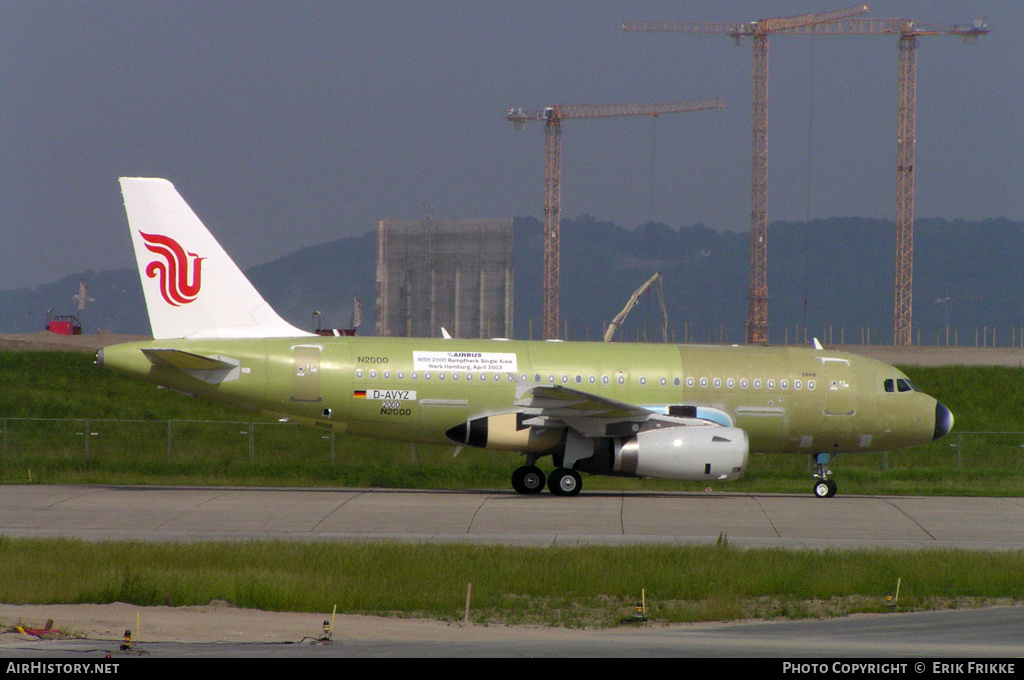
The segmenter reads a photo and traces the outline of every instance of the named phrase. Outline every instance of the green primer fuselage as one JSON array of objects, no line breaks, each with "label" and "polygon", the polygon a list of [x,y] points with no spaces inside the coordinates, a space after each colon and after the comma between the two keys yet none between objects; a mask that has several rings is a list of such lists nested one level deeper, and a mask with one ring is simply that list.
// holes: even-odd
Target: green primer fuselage
[{"label": "green primer fuselage", "polygon": [[[936,399],[915,390],[886,390],[885,381],[907,380],[900,371],[879,361],[846,353],[807,348],[396,338],[311,336],[294,338],[164,340],[117,345],[102,349],[98,362],[112,370],[207,399],[352,434],[428,443],[451,443],[445,432],[472,419],[516,412],[517,388],[557,385],[603,398],[667,412],[668,407],[697,408],[697,415],[747,431],[751,453],[833,453],[887,450],[930,442],[936,434]],[[224,363],[218,371],[202,364],[211,356]]]}]

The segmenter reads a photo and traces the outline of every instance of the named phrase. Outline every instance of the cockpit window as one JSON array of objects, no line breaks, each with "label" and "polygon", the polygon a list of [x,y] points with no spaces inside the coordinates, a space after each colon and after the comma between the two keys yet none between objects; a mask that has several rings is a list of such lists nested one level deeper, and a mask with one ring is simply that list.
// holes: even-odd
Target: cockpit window
[{"label": "cockpit window", "polygon": [[903,378],[896,379],[886,379],[883,384],[885,392],[889,393],[898,392],[903,392],[918,391],[916,387],[911,383],[909,379]]}]

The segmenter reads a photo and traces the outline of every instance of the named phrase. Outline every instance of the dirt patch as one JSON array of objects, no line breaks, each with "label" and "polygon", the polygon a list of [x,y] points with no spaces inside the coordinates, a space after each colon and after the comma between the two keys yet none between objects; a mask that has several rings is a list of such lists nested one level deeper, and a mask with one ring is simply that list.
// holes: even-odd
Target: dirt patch
[{"label": "dirt patch", "polygon": [[474,625],[463,626],[434,620],[348,615],[332,616],[332,612],[314,613],[265,612],[215,604],[196,607],[143,607],[122,603],[109,604],[53,605],[0,605],[0,648],[6,640],[22,641],[28,638],[16,630],[15,626],[40,627],[48,620],[67,637],[97,640],[122,640],[126,630],[131,630],[134,642],[179,642],[192,643],[237,642],[294,643],[320,639],[324,634],[324,622],[333,621],[333,639],[355,640],[438,641],[500,640],[512,637],[523,638],[571,636],[571,631],[524,626]]},{"label": "dirt patch", "polygon": [[[223,603],[186,607],[143,607],[122,603],[107,604],[53,605],[0,605],[0,649],[6,643],[40,639],[17,631],[16,626],[33,628],[52,623],[51,639],[72,638],[106,641],[122,641],[126,631],[131,631],[134,643],[157,642],[202,643],[233,642],[281,643],[311,642],[324,638],[324,624],[333,622],[332,638],[336,640],[427,642],[577,639],[586,635],[588,629],[530,625],[470,624],[423,619],[317,613],[270,612],[237,608]],[[853,597],[801,603],[787,615],[786,608],[766,598],[759,600],[745,618],[731,620],[730,624],[752,621],[827,618],[849,615],[879,615],[876,608]],[[1021,606],[1020,602],[1007,599],[954,598],[938,599],[921,604],[917,609],[931,610]],[[690,627],[722,624],[713,622],[673,624]],[[599,630],[589,629],[591,634],[600,634]]]}]

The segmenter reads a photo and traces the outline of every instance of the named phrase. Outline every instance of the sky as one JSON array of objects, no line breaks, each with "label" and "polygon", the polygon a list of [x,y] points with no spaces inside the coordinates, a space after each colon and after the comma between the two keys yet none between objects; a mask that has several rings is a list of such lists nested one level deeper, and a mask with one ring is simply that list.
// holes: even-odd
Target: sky
[{"label": "sky", "polygon": [[[701,223],[716,229],[749,231],[750,193],[751,47],[724,36],[622,31],[623,20],[732,22],[839,9],[853,2],[645,0],[438,0],[306,1],[0,0],[0,235],[0,290],[39,285],[76,272],[134,267],[117,177],[158,175],[171,181],[242,267],[256,265],[312,245],[374,230],[379,219],[542,217],[545,133],[540,122],[517,131],[504,117],[511,106],[532,110],[555,104],[659,103],[721,98],[726,109],[660,116],[564,121],[562,129],[562,217],[591,215],[631,228],[654,220],[675,227]],[[893,219],[895,210],[897,40],[890,36],[776,36],[770,40],[768,221],[853,216]],[[1024,222],[1024,4],[1016,0],[869,1],[869,18],[905,17],[936,24],[965,24],[984,16],[991,33],[969,46],[950,36],[920,37],[917,62],[916,216],[971,220],[1001,217]]]}]

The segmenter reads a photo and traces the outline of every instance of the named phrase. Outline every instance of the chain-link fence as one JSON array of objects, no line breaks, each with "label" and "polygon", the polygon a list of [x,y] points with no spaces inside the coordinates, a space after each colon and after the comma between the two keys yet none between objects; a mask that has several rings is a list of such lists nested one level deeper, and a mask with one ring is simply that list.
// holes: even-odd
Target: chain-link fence
[{"label": "chain-link fence", "polygon": [[[87,419],[0,418],[0,454],[7,463],[14,459],[76,458],[84,462],[140,461],[181,463],[219,461],[284,464],[293,463],[341,464],[350,456],[368,457],[391,462],[421,462],[424,457],[451,457],[454,447],[417,447],[407,443],[370,440],[336,434],[288,422],[263,421],[133,420]],[[843,464],[869,467],[884,470],[921,466],[932,467],[995,469],[1024,472],[1024,432],[954,432],[931,444],[904,450],[842,456]]]},{"label": "chain-link fence", "polygon": [[[456,446],[422,445],[344,435],[289,422],[267,421],[233,421],[0,418],[0,473],[19,479],[45,468],[127,470],[142,474],[247,474],[258,468],[267,478],[297,476],[316,470],[315,476],[322,477],[348,465],[401,467],[412,466],[450,466]],[[508,453],[476,450],[459,455],[478,464],[507,466],[516,462]]]}]

